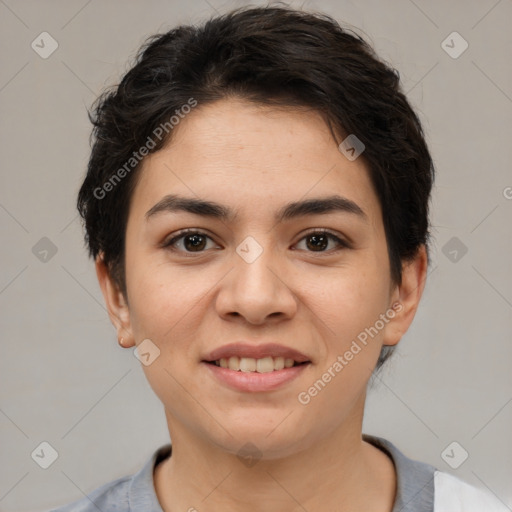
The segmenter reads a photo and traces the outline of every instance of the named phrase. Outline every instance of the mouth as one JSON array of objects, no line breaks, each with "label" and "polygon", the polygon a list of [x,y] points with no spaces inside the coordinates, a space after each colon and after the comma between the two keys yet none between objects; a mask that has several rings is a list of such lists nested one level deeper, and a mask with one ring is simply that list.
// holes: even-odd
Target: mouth
[{"label": "mouth", "polygon": [[292,358],[266,356],[268,357],[258,358],[232,356],[228,358],[224,357],[216,360],[204,361],[206,363],[234,371],[238,371],[248,373],[268,373],[298,366],[310,364],[310,361],[297,361]]},{"label": "mouth", "polygon": [[284,388],[306,371],[311,364],[311,361],[298,362],[290,358],[268,357],[257,359],[231,356],[233,357],[210,361],[201,361],[210,376],[218,383],[232,390],[245,393],[270,392]]},{"label": "mouth", "polygon": [[241,342],[232,343],[216,348],[201,359],[205,362],[234,370],[268,372],[294,366],[296,364],[307,362],[311,362],[308,356],[294,348],[274,343],[256,344]]},{"label": "mouth", "polygon": [[283,388],[304,373],[313,362],[309,357],[296,349],[275,343],[255,344],[239,341],[215,349],[203,357],[201,362],[208,371],[209,375],[217,382],[239,392],[269,392]]}]

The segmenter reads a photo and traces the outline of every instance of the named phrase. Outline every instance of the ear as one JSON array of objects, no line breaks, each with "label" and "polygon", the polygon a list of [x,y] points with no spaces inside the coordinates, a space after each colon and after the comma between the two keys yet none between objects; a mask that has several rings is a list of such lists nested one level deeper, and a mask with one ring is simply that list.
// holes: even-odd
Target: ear
[{"label": "ear", "polygon": [[123,338],[123,347],[127,348],[135,345],[135,341],[132,332],[129,309],[125,299],[117,284],[110,275],[106,264],[103,259],[103,254],[100,254],[95,261],[96,274],[103,294],[109,316],[112,323],[116,327],[118,339]]},{"label": "ear", "polygon": [[405,263],[402,267],[402,283],[394,288],[391,296],[390,309],[392,306],[395,313],[393,318],[388,314],[389,321],[386,326],[383,338],[383,345],[396,345],[408,329],[416,313],[424,288],[427,275],[428,263],[428,258],[425,245],[421,245],[414,259]]}]

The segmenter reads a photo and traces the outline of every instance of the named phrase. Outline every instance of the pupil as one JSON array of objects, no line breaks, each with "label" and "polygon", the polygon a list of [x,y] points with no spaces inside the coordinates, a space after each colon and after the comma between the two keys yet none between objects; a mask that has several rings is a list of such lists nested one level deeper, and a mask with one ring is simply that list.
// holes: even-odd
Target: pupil
[{"label": "pupil", "polygon": [[191,246],[196,249],[200,248],[198,249],[204,248],[204,241],[205,241],[204,237],[203,237],[199,235],[195,234],[193,235],[189,235],[189,236],[185,238],[185,244],[188,250],[187,240],[188,241],[192,241],[192,245]]},{"label": "pupil", "polygon": [[319,235],[311,235],[307,238],[310,240],[313,240],[313,247],[318,249],[319,248],[324,249],[327,245],[327,238],[325,235],[321,234]]}]

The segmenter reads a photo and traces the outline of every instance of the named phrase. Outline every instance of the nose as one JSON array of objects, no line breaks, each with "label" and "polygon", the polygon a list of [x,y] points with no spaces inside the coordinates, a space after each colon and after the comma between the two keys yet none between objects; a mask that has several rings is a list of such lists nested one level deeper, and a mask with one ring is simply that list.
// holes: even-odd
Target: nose
[{"label": "nose", "polygon": [[249,324],[259,325],[271,321],[279,321],[292,318],[296,313],[298,302],[291,288],[292,284],[287,282],[287,273],[284,267],[286,263],[269,249],[264,248],[260,255],[254,260],[240,256],[241,252],[234,252],[232,261],[234,266],[233,270],[224,279],[216,300],[216,307],[220,316],[231,320],[235,317],[243,317]]}]

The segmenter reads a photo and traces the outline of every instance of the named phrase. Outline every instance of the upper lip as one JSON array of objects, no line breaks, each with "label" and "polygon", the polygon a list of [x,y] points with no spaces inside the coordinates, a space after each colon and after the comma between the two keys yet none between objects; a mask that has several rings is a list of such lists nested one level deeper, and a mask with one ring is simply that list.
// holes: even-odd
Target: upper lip
[{"label": "upper lip", "polygon": [[242,342],[237,342],[222,346],[214,350],[207,354],[204,360],[209,362],[216,361],[222,358],[228,358],[233,356],[258,359],[269,357],[280,357],[292,359],[298,363],[311,361],[307,356],[295,349],[274,343],[261,344],[255,345]]}]

